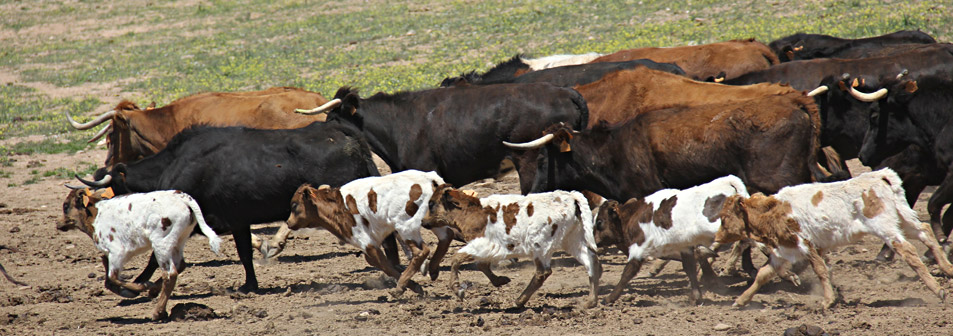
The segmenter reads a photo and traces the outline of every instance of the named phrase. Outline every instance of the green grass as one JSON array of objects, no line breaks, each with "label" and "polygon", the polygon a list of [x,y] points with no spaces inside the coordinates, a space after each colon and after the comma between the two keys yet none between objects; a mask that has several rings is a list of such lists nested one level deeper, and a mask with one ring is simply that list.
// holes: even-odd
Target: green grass
[{"label": "green grass", "polygon": [[[920,28],[946,42],[953,36],[953,0],[923,2],[855,0],[845,1],[715,1],[711,0],[570,2],[549,0],[527,1],[320,2],[303,0],[274,1],[246,0],[242,1],[201,1],[193,3],[153,1],[112,1],[107,5],[97,1],[20,3],[6,5],[16,13],[0,16],[0,28],[18,32],[0,37],[0,70],[18,76],[20,82],[40,83],[65,88],[88,84],[111,84],[123,90],[119,97],[131,99],[142,105],[154,100],[161,105],[183,96],[202,91],[253,90],[279,85],[299,86],[330,96],[342,85],[358,87],[365,95],[380,92],[433,88],[444,77],[471,70],[482,70],[519,52],[539,57],[559,53],[610,52],[634,47],[697,44],[752,37],[765,42],[800,31],[850,37],[868,36],[904,29]],[[29,135],[70,135],[63,140],[40,141],[14,146],[17,153],[74,151],[86,147],[84,142],[96,131],[71,132],[63,119],[63,110],[75,111],[74,116],[102,107],[105,97],[83,93],[57,97],[18,83],[0,83],[0,140]]]}]

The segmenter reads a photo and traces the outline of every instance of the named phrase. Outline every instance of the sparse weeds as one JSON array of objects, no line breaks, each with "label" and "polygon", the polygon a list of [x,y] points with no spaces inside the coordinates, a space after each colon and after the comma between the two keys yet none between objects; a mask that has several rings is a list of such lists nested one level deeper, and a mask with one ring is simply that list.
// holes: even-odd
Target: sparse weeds
[{"label": "sparse weeds", "polygon": [[[459,1],[377,2],[369,6],[350,2],[270,2],[258,0],[217,1],[188,4],[113,2],[110,13],[93,9],[99,2],[84,2],[46,5],[41,9],[28,8],[0,20],[0,26],[22,31],[48,21],[73,22],[84,29],[72,36],[37,36],[37,32],[0,39],[0,66],[13,69],[22,81],[48,83],[61,87],[121,81],[121,89],[163,104],[185,95],[205,91],[255,90],[271,86],[293,85],[330,95],[343,85],[355,86],[367,94],[433,88],[442,78],[473,70],[483,70],[517,53],[541,56],[559,53],[611,52],[634,47],[697,44],[752,37],[765,42],[800,31],[855,37],[919,28],[948,41],[953,31],[953,16],[947,15],[953,0],[922,2],[882,2],[870,0],[806,2],[770,1],[730,2],[711,0],[572,2],[548,0],[530,2],[492,1],[466,2]],[[53,99],[23,86],[0,83],[0,139],[26,135],[63,133],[69,128],[62,121],[62,110],[87,112],[103,104],[98,99],[78,97]],[[162,17],[176,17],[178,24],[168,24]],[[104,23],[121,21],[123,30]],[[133,21],[122,13],[137,12]]]}]

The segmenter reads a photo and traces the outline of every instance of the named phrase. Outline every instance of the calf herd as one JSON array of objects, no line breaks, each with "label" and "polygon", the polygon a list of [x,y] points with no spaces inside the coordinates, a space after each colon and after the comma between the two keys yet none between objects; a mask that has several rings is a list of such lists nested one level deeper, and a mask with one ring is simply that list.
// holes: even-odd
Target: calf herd
[{"label": "calf herd", "polygon": [[[95,173],[96,181],[80,180],[90,188],[74,187],[64,202],[61,229],[79,228],[104,252],[105,288],[119,295],[132,298],[144,292],[159,297],[152,318],[166,319],[166,305],[183,265],[184,244],[192,233],[203,233],[217,254],[222,233],[232,233],[247,276],[239,291],[258,290],[251,258],[253,246],[269,257],[281,252],[290,229],[320,228],[362,251],[367,262],[396,280],[395,297],[408,289],[422,296],[425,288],[412,279],[418,271],[437,281],[441,264],[454,238],[466,243],[451,256],[449,288],[462,299],[468,287],[458,281],[461,264],[472,262],[498,288],[511,280],[492,271],[494,263],[518,257],[532,260],[537,270],[514,304],[523,308],[550,275],[553,255],[562,250],[585,269],[590,286],[584,307],[597,306],[602,272],[598,253],[614,246],[628,257],[620,279],[603,303],[614,304],[647,259],[678,257],[690,283],[689,300],[697,304],[703,295],[697,269],[709,280],[716,276],[711,265],[720,247],[736,243],[730,261],[741,255],[754,283],[735,300],[734,306],[746,306],[759,288],[779,275],[799,282],[791,267],[806,260],[823,286],[823,308],[833,306],[835,295],[824,253],[872,234],[903,259],[941,300],[947,295],[908,240],[923,241],[942,273],[953,278],[938,209],[931,225],[919,222],[909,197],[948,172],[945,166],[924,173],[921,162],[892,163],[850,179],[842,160],[861,154],[861,160],[897,154],[891,136],[857,136],[857,129],[884,129],[898,99],[882,99],[887,93],[864,94],[856,90],[890,82],[890,91],[917,92],[916,80],[949,82],[951,74],[929,70],[937,64],[903,64],[901,69],[871,70],[822,53],[876,63],[888,56],[910,52],[944,54],[931,59],[950,67],[953,48],[918,31],[854,40],[800,33],[765,45],[753,40],[731,41],[693,48],[645,48],[610,54],[560,55],[535,59],[514,58],[483,74],[471,73],[444,81],[445,88],[360,98],[354,89],[342,87],[331,100],[311,98],[307,104],[259,103],[247,115],[303,112],[326,115],[310,125],[282,126],[242,120],[241,106],[232,106],[222,122],[204,121],[208,126],[175,124],[181,132],[138,153],[125,132],[148,135],[148,122],[115,119],[102,130],[111,149],[106,167]],[[460,186],[497,174],[502,159],[514,162],[523,195],[478,195]],[[151,251],[150,265],[131,283],[118,276],[129,257]],[[286,219],[275,241],[252,237],[249,225]],[[745,246],[757,247],[769,261],[755,270]],[[395,173],[380,177],[370,153],[378,154]],[[89,124],[72,123],[84,129],[130,112],[119,108]],[[934,162],[936,149],[920,143],[921,154]],[[438,237],[434,249],[422,237],[424,228]],[[402,245],[410,263],[402,269],[397,247]],[[148,281],[156,268],[165,274],[155,283]],[[870,148],[878,145],[892,150],[887,155]]]}]

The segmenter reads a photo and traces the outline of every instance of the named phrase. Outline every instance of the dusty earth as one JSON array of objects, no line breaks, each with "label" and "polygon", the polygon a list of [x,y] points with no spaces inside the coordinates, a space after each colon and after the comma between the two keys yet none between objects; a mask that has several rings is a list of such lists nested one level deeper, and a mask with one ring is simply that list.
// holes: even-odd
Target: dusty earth
[{"label": "dusty earth", "polygon": [[[422,276],[415,276],[429,294],[421,298],[409,292],[396,299],[388,293],[395,283],[367,264],[356,248],[341,245],[326,231],[296,232],[285,251],[274,259],[255,263],[262,292],[246,295],[235,292],[244,277],[230,236],[225,236],[224,257],[214,256],[203,237],[191,238],[185,256],[190,266],[181,276],[168,308],[181,304],[207,306],[214,314],[199,312],[186,316],[193,319],[159,322],[148,320],[155,302],[147,297],[126,300],[103,289],[104,268],[90,238],[78,231],[58,232],[55,228],[67,190],[62,186],[67,180],[50,177],[35,184],[4,188],[0,194],[0,261],[13,277],[30,285],[22,288],[0,279],[0,335],[63,334],[145,334],[182,332],[192,335],[249,334],[441,334],[460,333],[529,335],[544,334],[779,335],[787,328],[811,323],[835,335],[953,335],[953,309],[926,289],[909,267],[901,262],[874,262],[880,243],[871,238],[830,254],[834,285],[841,296],[834,308],[826,311],[818,309],[820,294],[814,274],[803,271],[801,287],[776,280],[761,291],[746,310],[734,310],[729,305],[746,286],[745,276],[721,277],[716,284],[708,285],[702,305],[692,306],[687,303],[687,282],[678,263],[670,263],[658,277],[646,278],[646,268],[616,304],[583,310],[580,305],[588,291],[585,271],[565,254],[557,255],[553,274],[523,310],[512,309],[512,302],[530,279],[534,268],[529,260],[496,267],[499,274],[510,276],[513,282],[501,288],[493,288],[483,275],[468,265],[461,278],[474,284],[462,302],[448,290],[446,261],[441,278],[434,282]],[[13,176],[0,179],[2,184],[29,179],[29,170],[42,165],[43,170],[80,167],[81,162],[101,162],[105,151],[98,149],[73,154],[14,156]],[[604,267],[601,294],[606,295],[618,279],[625,258],[617,251],[611,250],[601,257]],[[517,192],[516,176],[511,173],[498,181],[488,180],[470,185],[482,194]],[[146,264],[145,255],[131,261],[124,275],[132,277]],[[254,227],[257,234],[275,233],[278,223]],[[927,194],[916,206],[923,219]],[[941,284],[950,292],[953,282],[940,277]],[[856,172],[863,168],[854,162],[851,168]],[[454,243],[451,252],[462,245]]]}]

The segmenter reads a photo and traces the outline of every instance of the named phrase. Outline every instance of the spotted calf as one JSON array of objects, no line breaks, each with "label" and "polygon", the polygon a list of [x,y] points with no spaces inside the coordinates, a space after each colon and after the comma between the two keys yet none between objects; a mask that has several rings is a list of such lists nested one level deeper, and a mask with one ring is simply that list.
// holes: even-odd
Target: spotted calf
[{"label": "spotted calf", "polygon": [[[389,175],[357,179],[338,188],[331,188],[325,185],[317,189],[305,184],[298,189],[292,199],[291,214],[287,222],[288,227],[294,230],[302,228],[322,228],[328,230],[338,238],[359,248],[364,252],[367,262],[382,270],[388,275],[398,279],[396,295],[408,288],[423,295],[423,288],[411,279],[415,271],[419,269],[430,252],[429,247],[424,243],[420,232],[421,222],[427,213],[426,205],[430,200],[436,188],[444,183],[443,179],[434,172],[422,172],[414,170],[408,170]],[[384,238],[395,232],[410,248],[413,255],[409,266],[401,274],[379,249]],[[439,243],[429,267],[431,278],[435,280],[438,274],[440,261],[452,240],[452,236],[447,228],[435,228]]]},{"label": "spotted calf", "polygon": [[517,300],[516,305],[521,308],[551,273],[551,258],[558,247],[570,254],[586,268],[590,282],[590,294],[585,306],[593,307],[596,303],[598,285],[602,270],[596,255],[596,245],[592,235],[592,215],[586,199],[581,193],[560,191],[526,195],[494,195],[483,198],[476,198],[447,185],[438,189],[430,203],[430,211],[424,222],[425,227],[451,227],[460,231],[468,243],[454,255],[451,270],[451,287],[462,299],[463,293],[458,282],[459,265],[471,259],[476,259],[478,268],[486,274],[494,286],[501,286],[509,282],[508,278],[494,275],[490,270],[490,263],[514,257],[528,257],[534,260],[536,267],[535,276]]},{"label": "spotted calf", "polygon": [[[648,257],[661,257],[680,254],[683,263],[683,267],[689,278],[691,289],[689,296],[691,303],[697,304],[702,295],[696,275],[694,246],[711,244],[721,225],[719,215],[722,205],[727,197],[737,195],[744,197],[748,196],[745,185],[739,178],[729,175],[701,185],[683,190],[669,189],[660,190],[644,198],[634,198],[621,205],[615,201],[608,201],[600,207],[596,220],[594,235],[599,247],[615,246],[627,254],[628,260],[618,284],[606,300],[607,304],[613,302],[620,296],[630,280],[637,274],[644,260]],[[702,257],[703,265],[708,263]]]},{"label": "spotted calf", "polygon": [[[134,296],[149,289],[150,293],[161,290],[152,318],[157,320],[167,317],[166,305],[177,280],[177,276],[184,267],[183,258],[184,247],[196,224],[208,238],[212,250],[218,255],[221,240],[207,224],[197,203],[192,197],[179,191],[159,191],[121,196],[110,199],[102,199],[100,194],[83,189],[77,189],[70,192],[63,205],[65,227],[74,226],[91,237],[97,248],[104,252],[103,262],[108,274],[105,281],[106,288],[123,296]],[[124,264],[132,257],[151,250],[165,274],[160,284],[142,283],[131,283],[121,280],[119,276]]]},{"label": "spotted calf", "polygon": [[920,240],[932,250],[942,271],[949,276],[953,276],[953,268],[927,224],[921,223],[906,201],[900,178],[891,170],[887,168],[867,173],[843,182],[806,184],[782,188],[777,194],[770,196],[756,194],[747,199],[740,195],[727,198],[720,215],[723,224],[715,239],[722,243],[748,238],[766,246],[770,252],[770,262],[759,270],[754,283],[734,302],[735,307],[745,306],[761,286],[773,278],[777,269],[783,268],[784,261],[792,263],[800,259],[808,258],[824,289],[824,308],[830,307],[834,303],[835,295],[829,277],[829,270],[823,257],[824,253],[834,248],[852,243],[864,235],[871,234],[880,238],[906,261],[916,272],[929,289],[942,299],[947,295],[916,255],[915,247],[906,240],[912,238]]}]

